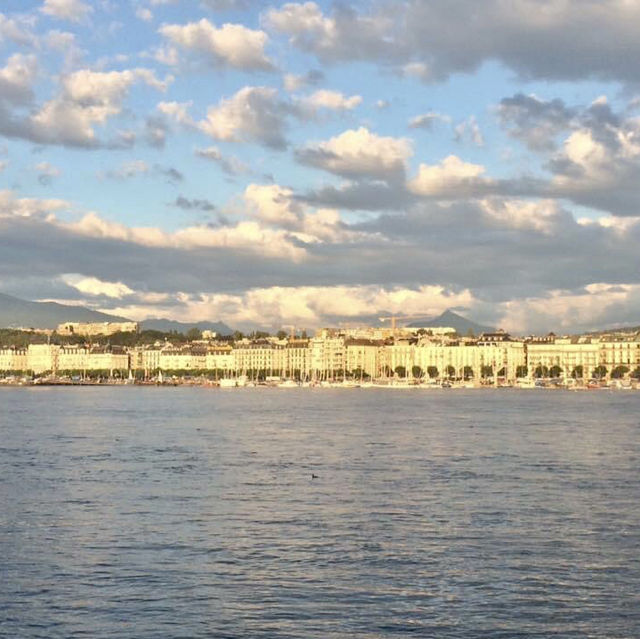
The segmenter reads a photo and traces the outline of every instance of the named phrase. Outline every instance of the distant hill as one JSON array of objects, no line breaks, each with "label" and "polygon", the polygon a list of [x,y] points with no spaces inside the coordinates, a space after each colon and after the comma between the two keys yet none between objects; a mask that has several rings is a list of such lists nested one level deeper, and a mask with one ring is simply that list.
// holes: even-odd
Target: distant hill
[{"label": "distant hill", "polygon": [[164,319],[149,319],[141,322],[140,326],[142,330],[155,330],[165,332],[169,332],[174,331],[179,333],[186,334],[190,329],[195,328],[202,330],[210,330],[222,335],[229,335],[233,334],[234,330],[222,322],[207,322],[207,321],[191,323],[186,323]]},{"label": "distant hill", "polygon": [[413,322],[407,326],[412,327],[422,328],[449,327],[454,328],[459,335],[466,335],[471,331],[475,335],[485,332],[495,332],[494,328],[476,323],[461,316],[451,310],[447,310],[439,316],[430,320],[425,321]]},{"label": "distant hill", "polygon": [[50,302],[35,302],[23,300],[15,297],[0,293],[0,327],[5,328],[19,327],[45,329],[53,329],[63,322],[112,322],[129,321],[125,318],[103,313],[78,306],[71,306]]}]

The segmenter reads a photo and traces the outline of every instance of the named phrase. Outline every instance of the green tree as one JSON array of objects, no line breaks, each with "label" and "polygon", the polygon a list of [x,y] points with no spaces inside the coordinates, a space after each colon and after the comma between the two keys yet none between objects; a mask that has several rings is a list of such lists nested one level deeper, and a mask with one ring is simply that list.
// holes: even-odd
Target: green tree
[{"label": "green tree", "polygon": [[428,366],[427,371],[427,373],[431,379],[434,379],[438,377],[439,372],[437,367],[435,366]]},{"label": "green tree", "polygon": [[549,376],[553,378],[557,378],[561,376],[563,371],[561,367],[557,365],[553,365],[549,370]]},{"label": "green tree", "polygon": [[528,373],[528,369],[525,365],[521,365],[516,368],[516,377],[518,378],[522,378],[527,377]]},{"label": "green tree", "polygon": [[186,334],[186,337],[188,341],[192,341],[201,340],[202,338],[202,334],[201,330],[196,327],[192,327],[194,328],[189,329]]},{"label": "green tree", "polygon": [[549,368],[543,365],[538,365],[534,371],[534,377],[537,378],[545,378],[549,377]]},{"label": "green tree", "polygon": [[446,374],[448,378],[454,378],[456,374],[455,368],[451,365],[450,365],[446,367]]},{"label": "green tree", "polygon": [[573,370],[570,376],[574,379],[582,379],[584,376],[584,367],[581,365],[577,365]]},{"label": "green tree", "polygon": [[631,372],[630,377],[634,378],[635,379],[640,379],[640,366],[639,366]]},{"label": "green tree", "polygon": [[493,366],[491,365],[484,365],[482,366],[481,367],[481,377],[485,379],[493,376]]},{"label": "green tree", "polygon": [[280,340],[286,339],[287,335],[286,331],[282,330],[279,330],[276,334],[277,338]]},{"label": "green tree", "polygon": [[468,380],[474,377],[474,372],[472,367],[470,366],[464,366],[463,371],[463,376],[465,380]]},{"label": "green tree", "polygon": [[627,366],[621,365],[619,365],[614,368],[611,373],[611,377],[614,379],[620,379],[624,377],[630,370]]},{"label": "green tree", "polygon": [[414,365],[412,368],[412,376],[415,378],[422,378],[423,374],[423,370],[420,366]]},{"label": "green tree", "polygon": [[600,365],[593,369],[593,377],[597,379],[601,379],[605,377],[607,373],[607,369],[604,365]]},{"label": "green tree", "polygon": [[397,376],[402,378],[406,377],[406,367],[400,365],[395,368],[395,372]]}]

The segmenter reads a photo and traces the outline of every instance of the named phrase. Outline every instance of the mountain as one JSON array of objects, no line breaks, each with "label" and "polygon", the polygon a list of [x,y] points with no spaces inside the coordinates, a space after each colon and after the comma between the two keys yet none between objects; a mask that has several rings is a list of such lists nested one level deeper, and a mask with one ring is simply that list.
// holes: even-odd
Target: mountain
[{"label": "mountain", "polygon": [[54,329],[60,324],[66,322],[115,322],[128,321],[128,319],[95,311],[79,306],[71,306],[50,302],[33,302],[20,299],[15,297],[0,293],[0,327],[21,327],[45,329]]},{"label": "mountain", "polygon": [[235,331],[222,322],[207,322],[207,321],[191,323],[186,323],[170,320],[157,318],[145,320],[140,323],[141,330],[155,330],[165,332],[175,331],[179,333],[186,334],[190,329],[195,328],[202,330],[210,330],[222,335],[231,335]]},{"label": "mountain", "polygon": [[410,327],[424,328],[445,327],[449,327],[454,328],[459,335],[466,335],[471,331],[475,335],[485,332],[495,332],[494,328],[478,324],[461,316],[451,310],[447,310],[439,316],[430,320],[415,322],[408,325]]}]

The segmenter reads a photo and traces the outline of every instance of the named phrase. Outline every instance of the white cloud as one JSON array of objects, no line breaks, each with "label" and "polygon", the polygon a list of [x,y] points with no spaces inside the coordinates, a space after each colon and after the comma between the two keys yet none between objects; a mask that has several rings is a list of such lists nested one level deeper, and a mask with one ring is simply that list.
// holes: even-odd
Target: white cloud
[{"label": "white cloud", "polygon": [[94,277],[86,277],[79,274],[64,274],[60,277],[64,283],[89,296],[104,296],[115,299],[121,299],[126,296],[131,295],[135,292],[122,282],[107,282]]},{"label": "white cloud", "polygon": [[362,104],[362,97],[358,95],[347,97],[340,92],[331,90],[318,90],[312,94],[301,99],[301,101],[304,106],[313,110],[322,108],[340,111],[351,110]]},{"label": "white cloud", "polygon": [[0,190],[0,218],[23,217],[27,218],[36,217],[40,218],[51,219],[51,215],[58,211],[70,209],[71,204],[67,201],[60,199],[17,198],[16,199],[14,192],[9,190]]},{"label": "white cloud", "polygon": [[91,6],[79,0],[44,0],[44,4],[41,8],[41,12],[46,15],[62,20],[66,20],[74,22],[79,22],[86,18],[93,10]]},{"label": "white cloud", "polygon": [[462,197],[468,196],[470,191],[475,191],[492,183],[490,179],[484,177],[485,166],[465,162],[455,155],[449,155],[438,165],[432,165],[420,164],[417,176],[408,182],[409,189],[414,193],[422,196],[447,197],[455,196]]},{"label": "white cloud", "polygon": [[224,226],[216,228],[201,226],[188,227],[170,233],[154,227],[131,228],[121,224],[105,220],[94,213],[89,213],[77,222],[60,225],[76,233],[90,237],[112,239],[144,246],[159,248],[173,248],[185,250],[193,249],[220,248],[238,249],[270,259],[281,259],[296,262],[306,260],[307,251],[291,238],[286,231],[264,227],[254,221],[243,221],[234,226]]},{"label": "white cloud", "polygon": [[194,22],[183,25],[172,24],[162,26],[159,31],[164,36],[175,46],[199,53],[215,66],[228,67],[249,71],[265,70],[273,70],[273,64],[266,55],[264,50],[268,40],[267,34],[260,30],[253,30],[239,24],[225,24],[221,27],[217,27],[203,17],[199,22]]},{"label": "white cloud", "polygon": [[164,115],[174,120],[178,123],[185,126],[193,126],[194,122],[189,113],[189,108],[193,105],[192,101],[186,102],[161,102],[157,104],[157,110]]},{"label": "white cloud", "polygon": [[302,214],[302,206],[293,202],[293,190],[277,185],[265,185],[251,184],[245,189],[244,198],[250,210],[258,219],[269,224],[287,227],[295,226],[299,224]]},{"label": "white cloud", "polygon": [[[232,326],[266,326],[279,327],[286,323],[295,325],[300,328],[315,328],[335,324],[335,317],[358,318],[383,313],[425,313],[434,316],[453,306],[468,306],[473,304],[474,298],[469,291],[454,293],[440,286],[422,286],[414,289],[401,287],[387,288],[376,286],[309,286],[287,287],[274,286],[263,288],[253,288],[242,294],[203,293],[196,299],[188,295],[178,293],[174,296],[182,301],[180,311],[173,306],[152,308],[152,313],[172,317],[178,316],[182,321],[195,321],[219,318]],[[148,317],[151,309],[139,306],[134,308],[122,306],[112,312],[139,319]]]},{"label": "white cloud", "polygon": [[405,138],[383,137],[371,132],[365,126],[355,130],[348,130],[333,138],[298,150],[296,154],[299,161],[345,177],[366,177],[380,179],[396,179],[404,176],[408,160],[413,153],[411,142]]},{"label": "white cloud", "polygon": [[272,148],[281,149],[287,145],[284,135],[285,119],[291,109],[279,100],[276,89],[268,87],[244,87],[231,97],[220,101],[218,106],[209,107],[206,119],[199,123],[201,130],[217,140],[236,142],[255,142]]},{"label": "white cloud", "polygon": [[556,201],[552,200],[532,201],[518,200],[490,199],[480,201],[479,204],[487,216],[488,221],[492,221],[501,227],[534,231],[550,235],[558,231],[559,224],[567,221],[570,215],[560,207]]},{"label": "white cloud", "polygon": [[140,81],[158,90],[165,91],[173,78],[169,77],[161,81],[148,69],[138,68],[132,70],[101,72],[83,69],[64,76],[60,79],[61,89],[60,95],[45,103],[29,119],[22,128],[26,129],[20,135],[38,142],[79,146],[96,146],[100,144],[94,128],[97,125],[105,125],[109,119],[121,113],[123,102],[133,84]]},{"label": "white cloud", "polygon": [[578,292],[554,290],[543,296],[533,297],[506,302],[501,305],[503,312],[500,325],[507,330],[523,333],[539,331],[544,328],[553,327],[556,332],[560,331],[599,329],[615,324],[619,309],[638,307],[640,303],[640,284],[625,284],[591,283]]},{"label": "white cloud", "polygon": [[32,86],[35,80],[38,69],[38,65],[36,56],[31,54],[27,55],[17,53],[10,56],[5,67],[0,68],[0,102],[3,100],[16,104],[23,104],[30,101],[33,95],[33,91]]}]

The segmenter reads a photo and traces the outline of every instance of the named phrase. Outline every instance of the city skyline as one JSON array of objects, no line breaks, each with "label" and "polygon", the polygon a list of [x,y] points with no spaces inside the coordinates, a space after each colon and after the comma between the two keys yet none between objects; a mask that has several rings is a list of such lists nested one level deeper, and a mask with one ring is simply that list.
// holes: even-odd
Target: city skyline
[{"label": "city skyline", "polygon": [[640,216],[640,103],[637,29],[640,7],[636,2],[497,1],[317,2],[296,3],[232,0],[8,0],[0,13],[0,292],[23,298],[81,305],[137,321],[153,316],[185,321],[220,320],[232,326],[294,324],[310,328],[391,313],[437,315],[450,307],[479,322],[522,334],[640,324]]}]

